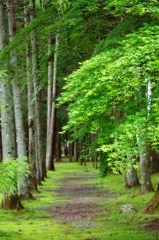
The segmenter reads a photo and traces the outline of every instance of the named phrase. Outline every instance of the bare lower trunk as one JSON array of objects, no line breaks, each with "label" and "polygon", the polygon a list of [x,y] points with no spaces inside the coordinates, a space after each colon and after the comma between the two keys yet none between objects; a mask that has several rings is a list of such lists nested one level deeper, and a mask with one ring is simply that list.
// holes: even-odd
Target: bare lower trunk
[{"label": "bare lower trunk", "polygon": [[148,203],[144,209],[145,214],[146,213],[152,213],[150,214],[159,213],[159,185],[158,183],[158,188],[153,197],[150,201],[149,203],[148,201]]},{"label": "bare lower trunk", "polygon": [[159,153],[158,153],[154,150],[149,147],[148,148],[150,163],[150,171],[151,175],[153,173],[158,173],[159,171]]},{"label": "bare lower trunk", "polygon": [[21,201],[18,195],[14,194],[16,195],[12,195],[8,197],[3,198],[1,204],[1,206],[0,207],[5,210],[15,210],[15,209],[19,211],[24,209],[23,204],[22,206]]},{"label": "bare lower trunk", "polygon": [[133,167],[131,167],[128,172],[128,175],[125,187],[129,188],[133,188],[141,186],[140,185],[139,180],[137,174],[137,170]]},{"label": "bare lower trunk", "polygon": [[127,153],[127,158],[129,159],[128,170],[127,168],[128,172],[128,175],[126,180],[126,184],[125,187],[130,188],[139,187],[140,185],[137,173],[137,171],[134,167],[133,164],[135,163],[132,156],[128,151]]},{"label": "bare lower trunk", "polygon": [[[13,85],[14,106],[15,116],[16,134],[17,150],[18,158],[20,158],[26,156],[26,148],[24,131],[23,122],[22,111],[20,97],[20,93],[19,86],[15,85]],[[32,197],[29,186],[28,178],[26,177],[19,179],[18,190],[18,191],[20,198],[24,199],[28,199]]]},{"label": "bare lower trunk", "polygon": [[141,179],[141,193],[145,193],[148,192],[153,191],[153,188],[151,180],[150,169],[150,165],[148,155],[148,151],[143,134],[143,129],[140,130],[140,135],[138,137],[139,153],[140,159],[140,163]]}]

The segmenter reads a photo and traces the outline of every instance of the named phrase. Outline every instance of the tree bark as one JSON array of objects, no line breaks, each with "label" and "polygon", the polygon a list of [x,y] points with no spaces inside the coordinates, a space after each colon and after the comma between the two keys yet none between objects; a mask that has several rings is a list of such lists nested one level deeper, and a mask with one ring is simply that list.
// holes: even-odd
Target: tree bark
[{"label": "tree bark", "polygon": [[[7,77],[3,77],[5,78],[2,80],[0,89],[1,93],[0,92],[1,103],[3,106],[1,109],[1,121],[2,141],[3,160],[4,162],[6,158],[10,156],[10,157],[15,158],[16,156],[15,136],[14,117],[12,102],[12,99],[11,86],[9,82]],[[14,209],[21,210],[24,208],[21,203],[20,199],[18,195],[12,195],[8,197],[4,196],[3,197],[1,204],[1,208],[8,210]],[[4,29],[4,1],[2,0],[0,2],[0,51],[2,51],[4,47],[5,40]]]},{"label": "tree bark", "polygon": [[128,177],[127,178],[125,187],[128,188],[132,188],[139,187],[140,186],[139,179],[138,178],[136,169],[133,167],[131,167],[128,172]]},{"label": "tree bark", "polygon": [[59,126],[57,123],[57,133],[56,148],[56,160],[57,162],[61,162],[61,134],[59,133],[60,129],[59,130]]},{"label": "tree bark", "polygon": [[59,33],[56,34],[55,45],[54,61],[53,78],[53,83],[52,98],[51,115],[49,130],[49,133],[47,141],[46,158],[46,166],[47,170],[55,170],[53,159],[54,155],[53,151],[56,149],[53,149],[53,145],[56,145],[53,142],[55,138],[55,124],[56,104],[56,91],[57,73],[57,57],[59,46]]},{"label": "tree bark", "polygon": [[158,188],[151,200],[149,201],[144,209],[145,214],[146,213],[150,213],[152,214],[156,213],[159,213],[159,185],[158,183]]},{"label": "tree bark", "polygon": [[4,197],[2,200],[1,205],[0,207],[5,210],[15,210],[15,209],[19,211],[24,209],[24,208],[18,195],[16,194],[14,195],[12,195],[8,197]]},{"label": "tree bark", "polygon": [[74,148],[74,161],[77,162],[78,162],[78,141],[76,139],[74,142],[74,146],[73,144]]},{"label": "tree bark", "polygon": [[159,155],[156,151],[155,153],[155,150],[151,149],[149,145],[148,150],[148,155],[150,163],[150,173],[152,174],[154,173],[158,173],[159,171]]},{"label": "tree bark", "polygon": [[[43,141],[42,127],[41,108],[41,95],[39,79],[38,74],[38,64],[37,51],[36,38],[34,33],[32,33],[31,41],[32,55],[32,68],[33,82],[34,92],[35,110],[35,125],[36,131],[35,129],[36,139],[36,143],[37,154],[39,165],[40,178],[40,182],[44,180],[46,175],[45,161],[43,147],[44,146]],[[34,5],[30,12],[30,20],[33,21],[34,19],[35,12],[34,11]]]},{"label": "tree bark", "polygon": [[148,192],[153,191],[153,188],[151,180],[150,169],[150,165],[148,155],[148,151],[147,146],[145,142],[144,133],[142,127],[140,130],[140,133],[138,137],[138,142],[139,150],[140,162],[141,180],[141,193],[145,193]]},{"label": "tree bark", "polygon": [[[69,161],[72,162],[73,160],[72,151],[73,153],[72,144],[71,142],[67,143],[69,144],[68,147],[69,153],[68,151],[69,155]],[[71,137],[70,132],[67,132],[67,134],[68,138],[67,136],[68,141],[71,141]]]},{"label": "tree bark", "polygon": [[[31,178],[29,179],[31,192],[32,191],[38,192],[37,181],[37,175],[38,161],[36,157],[35,142],[35,119],[34,110],[35,108],[33,100],[34,91],[33,88],[33,81],[31,71],[32,60],[31,57],[31,46],[30,37],[28,37],[26,44],[26,60],[27,76],[27,80],[28,100],[28,145],[28,153],[29,163],[31,174]],[[28,4],[25,1],[24,4],[24,22],[26,27],[30,21],[29,18]]]},{"label": "tree bark", "polygon": [[[49,140],[50,126],[51,116],[52,94],[52,90],[53,86],[52,86],[53,70],[53,58],[51,52],[52,43],[52,39],[51,35],[48,39],[48,58],[49,56],[48,61],[48,78],[47,95],[47,140]],[[50,142],[47,142],[47,146],[49,143]]]},{"label": "tree bark", "polygon": [[[11,84],[10,84],[7,76],[3,76],[3,78],[1,81],[0,89],[1,95],[1,106],[2,104],[1,113],[1,121],[2,141],[2,154],[3,160],[10,156],[14,158],[16,157],[15,134],[14,119],[14,115],[12,103],[12,99]],[[0,51],[2,51],[5,45],[4,16],[4,1],[1,1],[0,4]],[[5,66],[4,66],[4,67],[8,68]]]},{"label": "tree bark", "polygon": [[[18,80],[18,76],[17,55],[16,50],[11,50],[10,54],[11,56],[10,64],[11,66],[13,75],[12,76],[12,83],[13,81],[12,87],[14,103],[15,124],[16,128],[16,132],[17,152],[18,158],[26,156],[26,148],[24,130],[23,121],[22,110],[20,93],[20,89]],[[9,40],[11,43],[16,32],[16,24],[14,18],[14,0],[7,0],[8,16],[9,36]],[[21,179],[20,179],[18,187],[19,196],[24,199],[28,199],[32,197],[29,186],[28,181],[29,180],[25,177]]]}]

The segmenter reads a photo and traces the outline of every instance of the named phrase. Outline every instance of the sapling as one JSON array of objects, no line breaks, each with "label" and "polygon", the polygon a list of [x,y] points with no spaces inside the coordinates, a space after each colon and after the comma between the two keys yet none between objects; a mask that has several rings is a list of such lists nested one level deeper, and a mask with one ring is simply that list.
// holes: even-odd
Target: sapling
[{"label": "sapling", "polygon": [[0,174],[1,172],[0,179],[0,192],[2,192],[3,196],[8,196],[12,194],[17,194],[17,188],[18,182],[20,178],[28,176],[30,172],[28,167],[27,158],[25,157],[19,158],[15,160],[11,157],[8,157],[6,160],[1,163],[0,164]]},{"label": "sapling", "polygon": [[[8,206],[13,206],[14,204],[14,207],[11,207],[11,209],[14,208],[18,208],[19,204],[21,205],[20,200],[18,196],[18,183],[21,178],[29,176],[30,173],[29,168],[27,161],[27,157],[17,158],[16,160],[11,157],[8,157],[6,160],[1,163],[0,164],[0,192],[1,192],[3,196],[2,205],[1,203],[2,208],[9,209],[10,209],[10,207]],[[18,204],[14,202],[18,201]]]}]

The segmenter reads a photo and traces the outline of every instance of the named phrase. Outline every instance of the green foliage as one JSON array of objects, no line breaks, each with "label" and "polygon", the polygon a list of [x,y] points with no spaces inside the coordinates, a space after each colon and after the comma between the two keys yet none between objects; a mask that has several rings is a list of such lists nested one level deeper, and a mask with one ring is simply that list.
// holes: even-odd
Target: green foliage
[{"label": "green foliage", "polygon": [[19,158],[15,160],[13,158],[9,157],[3,161],[5,162],[0,163],[0,193],[1,191],[4,196],[9,196],[12,194],[18,193],[17,192],[17,188],[19,180],[20,179],[24,177],[28,177],[30,171],[29,171],[28,167],[27,158],[25,157]]},{"label": "green foliage", "polygon": [[0,80],[5,76],[6,77],[7,76],[6,71],[2,70],[0,70]]},{"label": "green foliage", "polygon": [[[159,91],[158,84],[159,64],[158,60],[159,50],[159,26],[152,22],[151,24],[145,24],[135,32],[129,34],[122,38],[114,48],[107,49],[103,52],[82,63],[79,69],[71,74],[66,80],[64,91],[59,99],[59,104],[69,103],[68,110],[68,123],[64,129],[74,131],[76,128],[76,136],[80,136],[90,134],[97,134],[97,140],[102,151],[109,152],[109,164],[116,173],[123,168],[123,164],[128,168],[130,164],[135,166],[135,156],[138,155],[138,144],[136,136],[140,135],[140,129],[142,128],[144,132],[144,143],[158,147],[158,131],[154,132],[156,128],[153,125],[157,126],[158,120],[158,97]],[[100,133],[105,132],[106,137]]]},{"label": "green foliage", "polygon": [[111,171],[112,170],[110,166],[109,165],[108,158],[108,154],[106,152],[102,151],[100,153],[100,174],[101,178],[103,178],[107,176],[109,171]]},{"label": "green foliage", "polygon": [[142,25],[145,21],[145,19],[141,19],[140,22],[137,17],[131,16],[124,18],[124,21],[118,23],[107,35],[106,40],[105,38],[100,41],[96,46],[94,50],[93,55],[94,56],[100,53],[101,52],[106,51],[113,48],[114,49],[119,46],[120,42],[124,39],[126,34],[131,33],[132,33],[140,27],[142,26]]},{"label": "green foliage", "polygon": [[112,13],[121,17],[123,17],[130,14],[135,16],[142,17],[146,15],[150,16],[153,18],[158,18],[159,9],[159,5],[158,1],[154,0],[148,1],[150,0],[141,1],[143,0],[132,0],[130,1],[126,0],[112,0],[114,1],[110,1],[106,2],[106,4],[105,8],[111,11],[112,11]]}]

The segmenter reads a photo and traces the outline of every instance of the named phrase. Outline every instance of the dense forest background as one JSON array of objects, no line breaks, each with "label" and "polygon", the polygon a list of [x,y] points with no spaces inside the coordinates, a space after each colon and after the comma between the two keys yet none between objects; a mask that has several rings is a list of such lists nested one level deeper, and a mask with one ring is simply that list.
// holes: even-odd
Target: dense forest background
[{"label": "dense forest background", "polygon": [[[38,186],[45,178],[48,170],[55,170],[54,160],[61,161],[62,154],[69,157],[70,161],[79,161],[86,164],[86,161],[92,161],[95,167],[100,161],[100,172],[103,177],[109,172],[117,173],[122,175],[126,187],[141,187],[142,193],[154,190],[151,181],[151,174],[159,171],[158,141],[159,137],[159,86],[158,82],[159,70],[159,28],[158,24],[159,4],[157,0],[145,1],[112,0],[108,1],[101,0],[53,1],[26,1],[10,0],[6,1],[0,0],[0,70],[1,86],[0,90],[1,102],[1,159],[4,163],[8,157],[21,159],[25,164],[27,155],[31,173],[30,177],[31,191],[38,191]],[[27,173],[18,180],[17,191],[20,197],[25,199],[33,197],[28,184]],[[8,204],[8,196],[4,195],[3,205]]]}]

